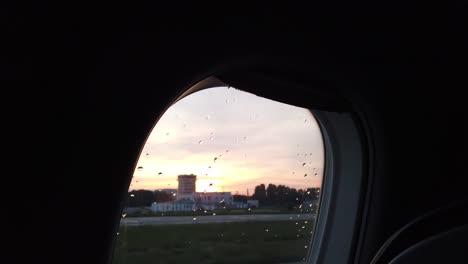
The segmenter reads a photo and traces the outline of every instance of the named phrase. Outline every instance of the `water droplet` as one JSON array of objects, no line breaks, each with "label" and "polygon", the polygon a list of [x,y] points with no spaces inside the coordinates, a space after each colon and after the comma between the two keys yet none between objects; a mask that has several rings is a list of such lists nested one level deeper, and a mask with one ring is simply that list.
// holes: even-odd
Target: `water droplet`
[{"label": "water droplet", "polygon": [[293,174],[295,174],[294,170],[292,173]]},{"label": "water droplet", "polygon": [[297,225],[298,225],[298,222],[294,223]]},{"label": "water droplet", "polygon": [[204,211],[205,215],[207,212],[205,209]]},{"label": "water droplet", "polygon": [[127,214],[128,213],[123,213],[122,216],[122,218],[125,218]]},{"label": "water droplet", "polygon": [[307,191],[307,194],[310,194],[310,191]]},{"label": "water droplet", "polygon": [[210,169],[211,169],[211,166],[207,167]]},{"label": "water droplet", "polygon": [[317,168],[313,168],[314,172],[316,169]]},{"label": "water droplet", "polygon": [[269,229],[264,230],[267,232],[269,232]]},{"label": "water droplet", "polygon": [[302,226],[302,229],[305,229],[305,226]]},{"label": "water droplet", "polygon": [[289,217],[289,219],[292,219],[292,217]]},{"label": "water droplet", "polygon": [[309,221],[305,221],[305,224],[309,223],[307,222]]},{"label": "water droplet", "polygon": [[315,173],[314,176],[318,176],[318,173]]},{"label": "water droplet", "polygon": [[195,217],[193,217],[193,221],[197,220],[197,218]]},{"label": "water droplet", "polygon": [[251,211],[251,208],[248,208],[248,211]]},{"label": "water droplet", "polygon": [[306,177],[307,177],[307,173],[303,176]]},{"label": "water droplet", "polygon": [[218,158],[216,157],[213,159],[213,160],[215,163]]},{"label": "water droplet", "polygon": [[213,213],[213,216],[216,216],[216,213]]},{"label": "water droplet", "polygon": [[134,197],[134,194],[131,194],[130,197]]},{"label": "water droplet", "polygon": [[308,248],[307,244],[305,247],[306,248]]},{"label": "water droplet", "polygon": [[304,122],[305,123],[309,120],[305,119]]},{"label": "water droplet", "polygon": [[158,175],[162,175],[162,172],[159,172]]},{"label": "water droplet", "polygon": [[230,151],[228,150],[224,151],[227,153]]},{"label": "water droplet", "polygon": [[116,235],[119,236],[119,234],[121,233],[117,232]]},{"label": "water droplet", "polygon": [[198,144],[202,144],[203,142],[201,139],[198,143]]},{"label": "water droplet", "polygon": [[297,237],[301,236],[299,235],[298,233]]},{"label": "water droplet", "polygon": [[169,136],[171,134],[168,132],[167,131],[166,136]]},{"label": "water droplet", "polygon": [[211,184],[210,182],[209,186],[213,186],[212,182]]},{"label": "water droplet", "polygon": [[297,201],[300,199],[297,197],[296,200]]},{"label": "water droplet", "polygon": [[147,159],[149,157],[149,153],[146,153],[145,157],[146,155]]},{"label": "water droplet", "polygon": [[176,196],[176,193],[173,193],[173,196]]},{"label": "water droplet", "polygon": [[302,208],[302,204],[298,206],[300,207],[298,208]]},{"label": "water droplet", "polygon": [[246,136],[242,139],[247,140],[248,137]]},{"label": "water droplet", "polygon": [[139,171],[142,171],[144,169],[142,168],[144,167],[141,166],[137,167],[138,172]]},{"label": "water droplet", "polygon": [[307,163],[303,163],[302,166],[305,166],[306,164]]},{"label": "water droplet", "polygon": [[206,115],[206,117],[204,117],[208,120],[212,118],[211,117],[210,115]]}]

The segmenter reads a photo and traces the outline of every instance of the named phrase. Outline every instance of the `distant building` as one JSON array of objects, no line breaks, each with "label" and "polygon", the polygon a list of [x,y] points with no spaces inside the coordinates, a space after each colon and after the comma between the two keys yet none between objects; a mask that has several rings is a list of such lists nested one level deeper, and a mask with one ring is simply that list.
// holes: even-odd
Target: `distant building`
[{"label": "distant building", "polygon": [[179,211],[189,211],[196,210],[195,202],[191,201],[187,201],[183,200],[185,201],[180,201],[168,202],[158,203],[154,202],[151,206],[151,210],[157,212]]},{"label": "distant building", "polygon": [[[258,200],[250,200],[246,203],[238,202],[234,202],[231,192],[195,192],[196,180],[196,175],[191,174],[189,175],[178,175],[178,187],[175,201],[160,203],[153,203],[151,207],[152,211],[164,212],[169,211],[190,211],[198,209],[210,210],[226,208],[246,208],[254,206],[258,207]],[[175,193],[172,188],[171,193]]]},{"label": "distant building", "polygon": [[196,175],[191,174],[189,175],[179,175],[178,178],[178,193],[182,195],[195,193],[196,183]]}]

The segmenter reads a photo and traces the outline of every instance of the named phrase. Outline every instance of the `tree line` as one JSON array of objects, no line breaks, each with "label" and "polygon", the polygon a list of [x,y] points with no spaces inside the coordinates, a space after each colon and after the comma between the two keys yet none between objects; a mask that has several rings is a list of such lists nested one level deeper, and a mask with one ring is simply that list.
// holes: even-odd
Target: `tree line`
[{"label": "tree line", "polygon": [[320,188],[313,188],[299,189],[291,188],[287,186],[283,185],[279,185],[269,184],[266,187],[264,184],[256,185],[252,198],[259,201],[260,206],[272,206],[277,207],[292,208],[300,205],[307,201],[313,202],[317,201],[319,196]]}]

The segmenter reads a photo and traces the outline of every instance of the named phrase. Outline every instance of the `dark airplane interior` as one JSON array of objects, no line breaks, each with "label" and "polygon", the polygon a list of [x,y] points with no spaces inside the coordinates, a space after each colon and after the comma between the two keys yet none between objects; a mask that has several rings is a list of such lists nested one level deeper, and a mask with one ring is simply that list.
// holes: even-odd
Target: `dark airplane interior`
[{"label": "dark airplane interior", "polygon": [[1,263],[111,263],[122,208],[141,149],[153,127],[168,107],[190,89],[210,78],[244,91],[280,102],[311,109],[328,132],[327,152],[334,161],[329,168],[335,172],[336,183],[328,188],[327,218],[323,224],[323,233],[313,241],[320,245],[306,263],[468,263],[467,119],[467,57],[466,4],[461,1],[417,4],[395,3],[366,5],[319,3],[302,6],[291,3],[277,5],[219,6],[214,10],[191,3],[174,2],[166,5],[147,1],[138,3],[80,6],[35,3],[27,8],[12,4],[2,11],[3,47],[1,59],[5,140],[7,144],[4,201],[8,206],[4,209],[6,254]]}]

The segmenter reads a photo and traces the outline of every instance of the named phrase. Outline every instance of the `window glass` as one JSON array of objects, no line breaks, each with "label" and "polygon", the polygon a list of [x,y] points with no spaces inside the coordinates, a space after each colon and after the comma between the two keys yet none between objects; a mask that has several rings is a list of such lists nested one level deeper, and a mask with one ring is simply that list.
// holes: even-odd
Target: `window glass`
[{"label": "window glass", "polygon": [[199,91],[185,97],[170,107],[157,123],[143,148],[133,176],[116,240],[113,263],[299,263],[304,261],[309,250],[317,212],[324,165],[324,148],[319,126],[309,110],[273,101],[229,87],[217,87]]}]

